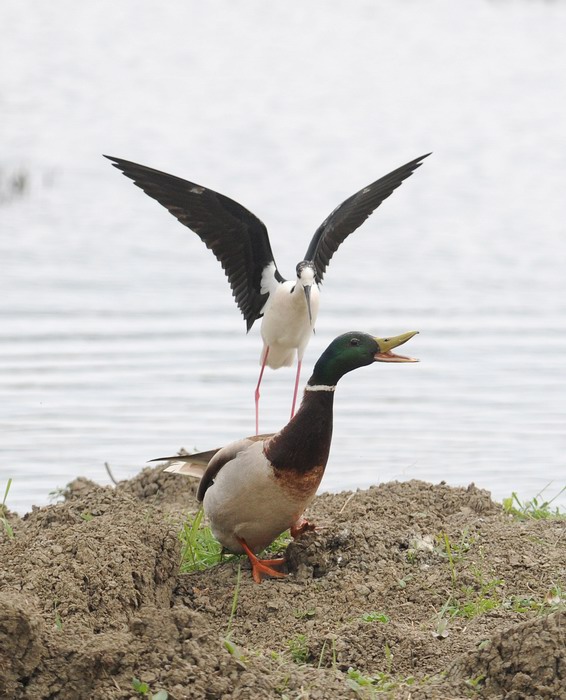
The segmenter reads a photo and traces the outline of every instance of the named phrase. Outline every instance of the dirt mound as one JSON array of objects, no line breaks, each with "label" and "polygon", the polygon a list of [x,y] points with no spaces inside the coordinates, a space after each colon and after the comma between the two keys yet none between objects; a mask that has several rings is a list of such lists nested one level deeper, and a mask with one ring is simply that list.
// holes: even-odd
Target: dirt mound
[{"label": "dirt mound", "polygon": [[510,698],[558,698],[566,696],[566,611],[562,610],[555,613],[519,624],[515,627],[495,634],[483,650],[467,653],[453,664],[448,673],[449,677],[461,678],[482,676],[490,693]]},{"label": "dirt mound", "polygon": [[205,571],[178,575],[180,547],[177,536],[182,515],[197,509],[192,481],[148,468],[136,478],[111,489],[80,479],[69,485],[64,503],[32,511],[22,519],[11,517],[15,538],[9,539],[0,529],[0,698],[139,698],[131,679],[146,681],[153,693],[164,689],[171,698],[319,698],[380,697],[422,699],[470,697],[501,698],[566,698],[565,614],[562,597],[566,584],[566,523],[562,520],[520,522],[509,518],[487,493],[472,485],[466,489],[417,482],[391,483],[359,492],[320,495],[308,515],[323,527],[288,545],[289,578],[253,584],[247,562],[241,560],[241,585],[236,593],[239,563],[235,558]]}]

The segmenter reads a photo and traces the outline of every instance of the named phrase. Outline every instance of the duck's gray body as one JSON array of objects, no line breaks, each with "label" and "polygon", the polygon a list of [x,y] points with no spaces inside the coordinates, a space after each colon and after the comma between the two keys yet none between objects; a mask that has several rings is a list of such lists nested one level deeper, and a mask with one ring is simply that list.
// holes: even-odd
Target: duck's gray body
[{"label": "duck's gray body", "polygon": [[252,551],[259,552],[269,545],[278,535],[296,524],[316,493],[318,482],[307,492],[299,492],[295,489],[286,488],[285,480],[277,474],[264,453],[264,440],[243,439],[230,444],[219,451],[209,463],[209,469],[218,469],[211,484],[206,488],[203,499],[204,510],[214,535],[224,547],[233,552],[240,553],[244,551],[238,539],[244,539]]}]

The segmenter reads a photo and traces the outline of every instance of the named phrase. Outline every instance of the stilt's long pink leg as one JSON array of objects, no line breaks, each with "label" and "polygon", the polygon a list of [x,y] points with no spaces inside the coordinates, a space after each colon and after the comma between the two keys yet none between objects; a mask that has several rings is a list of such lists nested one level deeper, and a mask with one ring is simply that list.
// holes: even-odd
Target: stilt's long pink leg
[{"label": "stilt's long pink leg", "polygon": [[295,382],[293,399],[291,413],[291,418],[293,418],[295,411],[296,402],[298,391],[299,382],[302,363],[299,359],[297,365],[297,370]]},{"label": "stilt's long pink leg", "polygon": [[255,434],[258,435],[259,433],[259,406],[260,392],[259,390],[268,356],[269,352],[269,345],[265,351],[264,357],[262,363],[258,381],[255,391]]}]

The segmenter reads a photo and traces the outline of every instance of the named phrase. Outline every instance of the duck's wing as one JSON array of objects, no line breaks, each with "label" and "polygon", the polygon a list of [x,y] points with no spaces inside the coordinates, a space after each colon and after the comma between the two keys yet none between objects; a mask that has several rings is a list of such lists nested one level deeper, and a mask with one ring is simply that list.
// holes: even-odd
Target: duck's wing
[{"label": "duck's wing", "polygon": [[153,459],[149,462],[167,461],[168,465],[164,468],[165,472],[184,474],[201,480],[197,494],[197,500],[202,501],[205,493],[222,467],[234,458],[238,453],[260,440],[266,440],[272,437],[274,433],[251,436],[231,443],[224,447],[188,455],[178,455]]},{"label": "duck's wing", "polygon": [[344,240],[362,224],[385,199],[397,188],[421,165],[423,161],[430,153],[415,159],[391,172],[354,194],[337,207],[325,220],[316,231],[310,243],[304,259],[314,262],[318,283],[322,281],[326,269],[333,255]]},{"label": "duck's wing", "polygon": [[206,470],[200,482],[197,494],[197,500],[202,501],[208,488],[212,485],[216,476],[222,468],[224,466],[237,456],[236,455],[258,441],[265,441],[274,434],[263,434],[249,437],[238,440],[231,443],[217,451],[210,461]]},{"label": "duck's wing", "polygon": [[160,203],[183,224],[196,233],[221,263],[230,284],[234,298],[246,321],[248,331],[260,316],[268,295],[261,292],[262,272],[273,263],[276,277],[280,277],[275,264],[266,227],[261,220],[237,202],[215,191],[166,173],[129,161],[109,156],[104,156],[148,195]]}]

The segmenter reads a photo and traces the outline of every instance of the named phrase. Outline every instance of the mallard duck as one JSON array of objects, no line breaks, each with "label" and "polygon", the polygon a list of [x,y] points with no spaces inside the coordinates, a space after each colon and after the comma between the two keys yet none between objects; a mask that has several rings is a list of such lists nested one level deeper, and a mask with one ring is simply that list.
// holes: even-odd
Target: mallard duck
[{"label": "mallard duck", "polygon": [[332,257],[344,240],[360,226],[422,163],[428,153],[401,166],[355,193],[334,209],[314,233],[303,260],[296,265],[296,277],[287,281],[280,273],[275,262],[266,226],[255,215],[238,203],[215,191],[166,173],[124,159],[106,156],[112,164],[146,193],[166,208],[182,223],[197,234],[220,262],[228,278],[236,302],[244,317],[249,331],[256,320],[263,316],[261,331],[263,346],[260,358],[260,373],[255,392],[255,431],[259,433],[259,410],[260,388],[265,366],[275,369],[292,365],[296,354],[297,366],[291,412],[292,418],[295,409],[303,356],[314,329],[319,307],[319,288]]},{"label": "mallard duck", "polygon": [[289,527],[294,537],[315,526],[301,517],[313,499],[324,473],[330,450],[333,425],[333,400],[337,383],[348,372],[376,362],[417,362],[414,358],[393,354],[392,349],[403,344],[415,335],[414,331],[390,338],[375,338],[362,332],[348,332],[336,338],[321,355],[305,388],[303,398],[297,413],[278,433],[244,438],[219,449],[193,455],[161,458],[152,461],[169,461],[166,471],[185,474],[201,478],[196,498],[202,502],[213,534],[226,549],[236,553],[246,553],[250,561],[254,580],[260,584],[262,576],[285,577],[277,568],[284,563],[284,558],[260,560],[256,555]]}]

